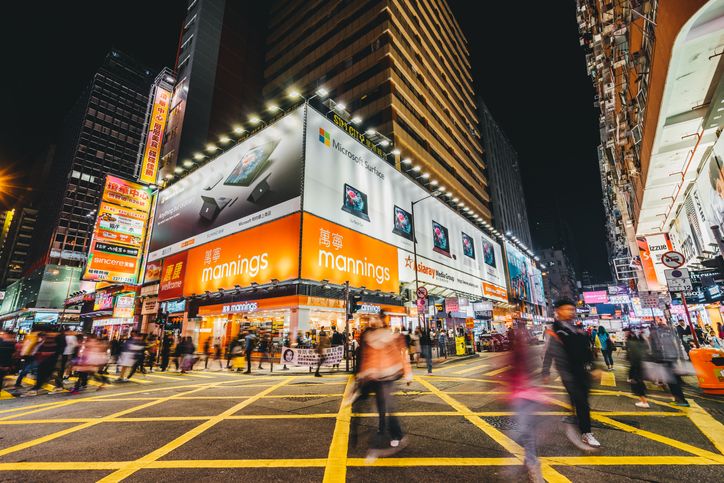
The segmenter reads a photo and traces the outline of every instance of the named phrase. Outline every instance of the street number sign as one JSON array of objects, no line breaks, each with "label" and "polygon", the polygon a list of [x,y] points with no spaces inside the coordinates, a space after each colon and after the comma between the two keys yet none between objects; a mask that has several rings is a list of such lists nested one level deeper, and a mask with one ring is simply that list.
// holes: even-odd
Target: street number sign
[{"label": "street number sign", "polygon": [[679,252],[671,250],[664,253],[661,258],[662,264],[671,269],[676,269],[684,265],[685,261],[684,255]]},{"label": "street number sign", "polygon": [[679,269],[675,269],[665,270],[664,272],[669,292],[692,291],[693,287],[688,269],[681,268]]}]

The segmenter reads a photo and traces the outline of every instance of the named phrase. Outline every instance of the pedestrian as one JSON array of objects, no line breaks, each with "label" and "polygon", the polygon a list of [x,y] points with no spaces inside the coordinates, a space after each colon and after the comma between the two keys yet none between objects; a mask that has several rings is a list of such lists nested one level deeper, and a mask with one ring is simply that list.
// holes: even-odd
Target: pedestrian
[{"label": "pedestrian", "polygon": [[676,342],[677,336],[668,326],[665,320],[658,320],[656,326],[651,328],[650,335],[651,356],[654,362],[660,366],[663,370],[666,380],[660,382],[666,382],[673,397],[672,404],[676,406],[689,407],[689,404],[685,397],[681,386],[682,382],[680,375],[675,372],[674,367],[676,363],[682,356],[680,352],[678,343]]},{"label": "pedestrian", "polygon": [[676,332],[681,343],[688,358],[689,352],[691,348],[690,339],[691,341],[691,330],[689,326],[681,319],[679,319],[676,328]]},{"label": "pedestrian", "polygon": [[724,324],[721,322],[717,322],[717,335],[719,338],[724,340]]},{"label": "pedestrian", "polygon": [[[344,346],[345,342],[345,335],[344,335],[338,331],[335,325],[332,329],[333,331],[331,341],[331,346],[333,347]],[[332,365],[339,370],[339,363]]]},{"label": "pedestrian", "polygon": [[608,370],[612,372],[614,366],[612,355],[614,348],[614,344],[605,327],[603,326],[599,326],[597,332],[597,337],[600,342],[600,348],[603,358]]},{"label": "pedestrian", "polygon": [[154,364],[157,358],[159,347],[159,341],[157,337],[153,334],[148,337],[148,341],[146,347],[147,357],[147,361],[149,372],[153,372]]},{"label": "pedestrian", "polygon": [[32,388],[20,396],[36,396],[38,392],[51,378],[55,369],[58,359],[58,354],[56,348],[56,335],[40,333],[39,336],[40,341],[36,349],[34,357],[37,364],[37,371],[35,383]]},{"label": "pedestrian", "polygon": [[598,337],[598,329],[595,327],[593,327],[590,332],[590,339],[592,348],[592,352],[594,360],[598,359],[598,356],[601,350],[601,343]]},{"label": "pedestrian", "polygon": [[629,364],[629,368],[628,379],[631,386],[632,393],[639,397],[639,401],[634,405],[641,408],[649,408],[650,406],[646,397],[646,389],[643,365],[644,361],[648,359],[648,345],[641,335],[630,329],[626,331],[626,354]]},{"label": "pedestrian", "polygon": [[95,335],[90,335],[85,337],[79,348],[78,353],[73,362],[73,367],[78,376],[74,386],[70,391],[73,395],[87,387],[89,376],[100,382],[100,386],[96,390],[102,390],[109,382],[107,377],[99,371],[108,363],[108,344],[103,340],[98,339]]},{"label": "pedestrian", "polygon": [[270,350],[271,342],[269,333],[265,331],[260,336],[258,344],[258,351],[260,352],[260,356],[258,369],[262,370],[263,368],[262,364],[264,360],[270,360]]},{"label": "pedestrian", "polygon": [[222,353],[222,351],[221,344],[217,342],[214,346],[214,353],[213,358],[215,363],[219,362],[218,363],[219,367],[219,370],[223,370]]},{"label": "pedestrian", "polygon": [[529,345],[529,340],[525,323],[520,320],[509,336],[511,348],[508,358],[510,368],[505,377],[508,384],[508,397],[516,418],[516,425],[521,437],[521,443],[525,451],[524,463],[528,474],[529,480],[536,483],[543,483],[541,467],[537,454],[537,430],[540,420],[536,415],[546,401],[545,395],[535,384],[532,378],[533,371],[539,360],[535,360],[535,356]]},{"label": "pedestrian", "polygon": [[168,367],[170,359],[171,350],[173,343],[173,338],[168,334],[163,336],[163,341],[161,347],[161,364],[160,368],[162,372],[166,371]]},{"label": "pedestrian", "polygon": [[[114,336],[110,343],[110,357],[108,367],[111,364],[115,364],[115,374],[118,374],[120,371],[120,366],[118,363],[122,348],[123,344],[120,335],[116,335],[118,336]],[[106,368],[105,374],[108,374],[108,370]]]},{"label": "pedestrian", "polygon": [[[367,454],[367,460],[370,462],[381,456],[389,456],[405,447],[407,441],[400,423],[394,412],[392,393],[396,381],[404,378],[408,385],[412,382],[412,373],[404,339],[400,334],[396,334],[389,330],[378,315],[370,319],[369,328],[363,332],[360,342],[358,369],[356,377],[360,402],[374,391],[378,414],[378,430]],[[389,443],[383,441],[389,431]]]},{"label": "pedestrian", "polygon": [[593,363],[593,359],[587,334],[581,329],[574,326],[574,319],[576,312],[574,301],[563,298],[554,302],[554,308],[555,320],[550,329],[545,350],[541,375],[545,384],[549,382],[551,364],[554,362],[575,412],[579,432],[578,435],[572,425],[566,425],[566,434],[573,444],[581,449],[588,450],[596,449],[601,446],[592,433],[591,428],[589,397],[591,382],[587,367]]},{"label": "pedestrian", "polygon": [[244,338],[244,353],[246,358],[247,368],[244,374],[251,374],[251,359],[253,350],[256,344],[257,338],[252,328]]},{"label": "pedestrian", "polygon": [[26,334],[20,347],[21,367],[15,382],[14,387],[16,390],[21,388],[23,380],[27,374],[34,372],[37,368],[37,362],[35,358],[35,355],[42,341],[42,333],[34,331]]},{"label": "pedestrian", "polygon": [[67,343],[65,327],[61,326],[60,331],[55,335],[56,355],[59,362],[59,367],[57,373],[54,392],[60,392],[64,391],[63,384],[68,357],[65,355],[65,351]]},{"label": "pedestrian", "polygon": [[121,354],[118,361],[118,365],[121,366],[121,371],[119,379],[116,381],[124,383],[128,382],[134,373],[137,366],[139,355],[144,349],[142,341],[134,331],[129,338],[126,339],[121,350]]},{"label": "pedestrian", "polygon": [[326,331],[322,328],[319,333],[319,337],[316,352],[317,350],[318,360],[316,370],[314,376],[317,377],[322,377],[319,371],[321,366],[326,360],[326,355],[325,351],[331,347],[331,340],[329,336]]},{"label": "pedestrian", "polygon": [[181,373],[184,374],[192,370],[195,360],[195,347],[192,340],[191,336],[185,336],[180,344],[181,364]]},{"label": "pedestrian", "polygon": [[208,370],[209,356],[210,358],[211,350],[211,342],[210,338],[206,338],[203,344],[204,364],[204,370]]},{"label": "pedestrian", "polygon": [[420,329],[418,326],[415,331],[410,334],[409,345],[409,350],[411,357],[411,362],[415,362],[415,367],[418,368],[421,351],[420,340]]},{"label": "pedestrian", "polygon": [[15,339],[12,333],[8,332],[2,332],[0,335],[0,390],[2,390],[4,382],[5,376],[11,373],[13,366],[13,356],[15,352]]},{"label": "pedestrian", "polygon": [[445,333],[442,329],[439,331],[438,338],[439,356],[447,359],[447,338]]},{"label": "pedestrian", "polygon": [[427,371],[428,375],[432,374],[432,340],[429,328],[426,328],[421,330],[419,337],[419,341],[422,357],[424,357],[426,361]]},{"label": "pedestrian", "polygon": [[135,339],[134,344],[135,362],[131,368],[130,373],[126,379],[131,379],[137,370],[145,375],[146,371],[144,366],[147,355],[147,351],[146,334],[136,334],[131,337]]}]

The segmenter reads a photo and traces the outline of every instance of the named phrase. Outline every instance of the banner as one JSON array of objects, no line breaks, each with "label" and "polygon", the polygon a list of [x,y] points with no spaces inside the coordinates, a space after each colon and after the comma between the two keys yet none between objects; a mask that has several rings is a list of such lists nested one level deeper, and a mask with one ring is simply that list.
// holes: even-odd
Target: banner
[{"label": "banner", "polygon": [[[319,360],[320,355],[318,354],[316,349],[302,349],[283,347],[281,351],[280,364],[285,364],[289,366],[316,366]],[[337,365],[342,362],[344,353],[344,346],[336,346],[322,350],[323,366],[328,366]]]},{"label": "banner", "polygon": [[163,137],[170,104],[171,92],[156,85],[156,89],[146,135],[146,143],[142,160],[138,179],[141,183],[150,184],[156,183]]},{"label": "banner", "polygon": [[586,304],[605,304],[609,302],[608,293],[605,289],[600,291],[587,291],[583,292],[583,299]]},{"label": "banner", "polygon": [[[640,237],[638,239],[640,252],[645,275],[649,291],[657,291],[664,290],[666,287],[664,272],[667,269],[661,261],[661,256],[668,251],[672,250],[673,246],[669,238],[668,234],[664,233],[649,235],[643,238],[643,244]],[[645,249],[641,250],[645,243]]]},{"label": "banner", "polygon": [[[506,292],[506,280],[500,245],[467,220],[377,155],[360,142],[364,136],[351,137],[348,133],[356,132],[345,121],[337,117],[333,122],[311,109],[308,114],[304,182],[305,193],[303,210],[338,226],[364,234],[366,239],[384,243],[386,254],[391,249],[397,252],[399,283],[411,283],[417,277],[430,285],[483,297],[483,281]],[[415,241],[418,265],[412,261]],[[307,218],[305,214],[304,238],[307,242]],[[368,250],[363,253],[368,256],[373,250]],[[371,281],[376,286],[382,285],[376,281]]]},{"label": "banner", "polygon": [[303,106],[225,152],[171,186],[160,192],[149,249],[149,262],[166,256],[216,240],[285,216],[299,210],[302,176]]},{"label": "banner", "polygon": [[534,285],[533,276],[533,264],[530,258],[526,256],[510,243],[506,242],[506,251],[509,270],[511,287],[510,291],[513,298],[525,301],[529,303],[535,303],[533,289]]},{"label": "banner", "polygon": [[106,179],[101,201],[97,213],[85,269],[82,279],[87,281],[137,284],[142,252],[151,204],[151,191],[142,185],[109,175]]},{"label": "banner", "polygon": [[187,258],[187,251],[167,257],[163,261],[163,267],[161,271],[162,275],[160,276],[158,296],[160,301],[175,299],[183,296],[183,284],[186,272]]},{"label": "banner", "polygon": [[133,317],[134,313],[135,303],[135,293],[120,293],[115,296],[115,299],[113,311],[113,317],[118,318],[129,318]]},{"label": "banner", "polygon": [[[232,289],[237,285],[247,288],[253,282],[260,284],[270,283],[274,279],[281,281],[299,278],[299,246],[300,214],[295,214],[194,248],[188,251],[183,287],[183,295],[203,294],[205,291],[216,292],[219,288]],[[166,263],[164,263],[164,277],[165,277]]]}]

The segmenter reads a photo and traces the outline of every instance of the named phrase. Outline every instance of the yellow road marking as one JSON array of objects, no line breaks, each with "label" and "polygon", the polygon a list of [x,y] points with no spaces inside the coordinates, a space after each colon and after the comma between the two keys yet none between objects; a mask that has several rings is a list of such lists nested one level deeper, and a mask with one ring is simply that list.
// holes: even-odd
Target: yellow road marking
[{"label": "yellow road marking", "polygon": [[0,400],[5,399],[14,399],[15,397],[10,393],[4,390],[0,390]]},{"label": "yellow road marking", "polygon": [[592,419],[597,420],[606,424],[646,438],[687,452],[710,460],[719,464],[724,464],[724,456],[708,451],[680,441],[628,425],[601,415],[592,415]]},{"label": "yellow road marking", "polygon": [[493,383],[503,385],[507,385],[506,381],[493,379],[469,378],[458,377],[448,376],[426,375],[415,376],[421,378],[444,382],[457,382],[455,381],[464,382],[480,382]]},{"label": "yellow road marking", "polygon": [[601,380],[600,385],[603,386],[611,386],[615,387],[616,385],[616,381],[615,376],[613,372],[602,372],[601,375]]},{"label": "yellow road marking", "polygon": [[465,374],[467,373],[476,371],[481,370],[486,367],[489,367],[489,364],[481,364],[471,367],[457,371],[454,371],[453,374]]},{"label": "yellow road marking", "polygon": [[507,371],[508,370],[512,368],[512,366],[508,365],[503,367],[502,367],[488,372],[483,375],[488,376],[495,376]]},{"label": "yellow road marking", "polygon": [[654,466],[663,465],[712,465],[711,461],[705,458],[694,456],[566,456],[564,457],[542,457],[541,460],[553,465],[557,465],[576,466],[581,465],[612,466],[624,465],[637,466],[650,465]]},{"label": "yellow road marking", "polygon": [[281,387],[291,381],[291,376],[276,384],[241,402],[206,421],[157,449],[134,461],[127,463],[126,466],[105,477],[98,481],[121,481],[144,467],[149,463],[157,460],[209,429],[221,422],[228,416],[230,416],[264,396]]},{"label": "yellow road marking", "polygon": [[446,466],[512,466],[523,465],[522,461],[516,458],[458,458],[454,457],[446,458],[426,458],[381,458],[370,464],[363,458],[350,458],[346,461],[348,466],[367,466],[390,467],[409,467]]},{"label": "yellow road marking", "polygon": [[[525,455],[525,450],[517,443],[499,430],[471,412],[469,408],[452,397],[446,394],[429,382],[419,378],[415,378],[424,386],[457,411],[492,439],[502,446],[517,459],[522,461]],[[566,477],[556,471],[549,465],[541,463],[541,470],[544,478],[550,482],[560,482],[558,483],[571,482]]]},{"label": "yellow road marking", "polygon": [[[336,422],[326,461],[323,483],[331,483],[335,482],[342,483],[346,482],[346,469],[352,409],[351,404],[345,404],[344,396],[340,404],[340,408],[336,416]],[[344,393],[346,395],[350,393],[354,386],[354,377],[349,375]]]},{"label": "yellow road marking", "polygon": [[700,406],[699,404],[690,399],[690,408],[684,408],[683,411],[704,435],[710,440],[720,453],[724,454],[724,425],[715,419]]}]

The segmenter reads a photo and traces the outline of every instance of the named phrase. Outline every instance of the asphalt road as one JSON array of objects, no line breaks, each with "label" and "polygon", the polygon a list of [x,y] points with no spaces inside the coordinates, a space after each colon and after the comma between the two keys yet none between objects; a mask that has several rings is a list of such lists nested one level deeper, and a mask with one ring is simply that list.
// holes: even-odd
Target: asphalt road
[{"label": "asphalt road", "polygon": [[[0,400],[0,481],[214,481],[526,481],[521,460],[520,435],[505,398],[506,353],[498,353],[436,365],[432,377],[419,368],[410,387],[399,383],[395,409],[409,438],[409,445],[392,457],[366,461],[368,445],[376,432],[377,420],[373,403],[341,407],[342,395],[351,382],[345,373],[329,373],[318,379],[303,373],[256,373],[250,376],[227,372],[155,373],[96,392],[93,385],[82,395],[64,393],[23,398],[9,397]],[[711,482],[724,480],[724,410],[721,397],[699,397],[695,387],[688,387],[692,408],[670,407],[666,393],[653,387],[650,410],[635,408],[621,362],[615,371],[594,384],[592,403],[595,435],[604,446],[594,453],[586,453],[572,446],[563,433],[562,418],[568,414],[568,398],[555,378],[546,388],[552,404],[540,407],[537,439],[547,481],[674,481]]]}]

